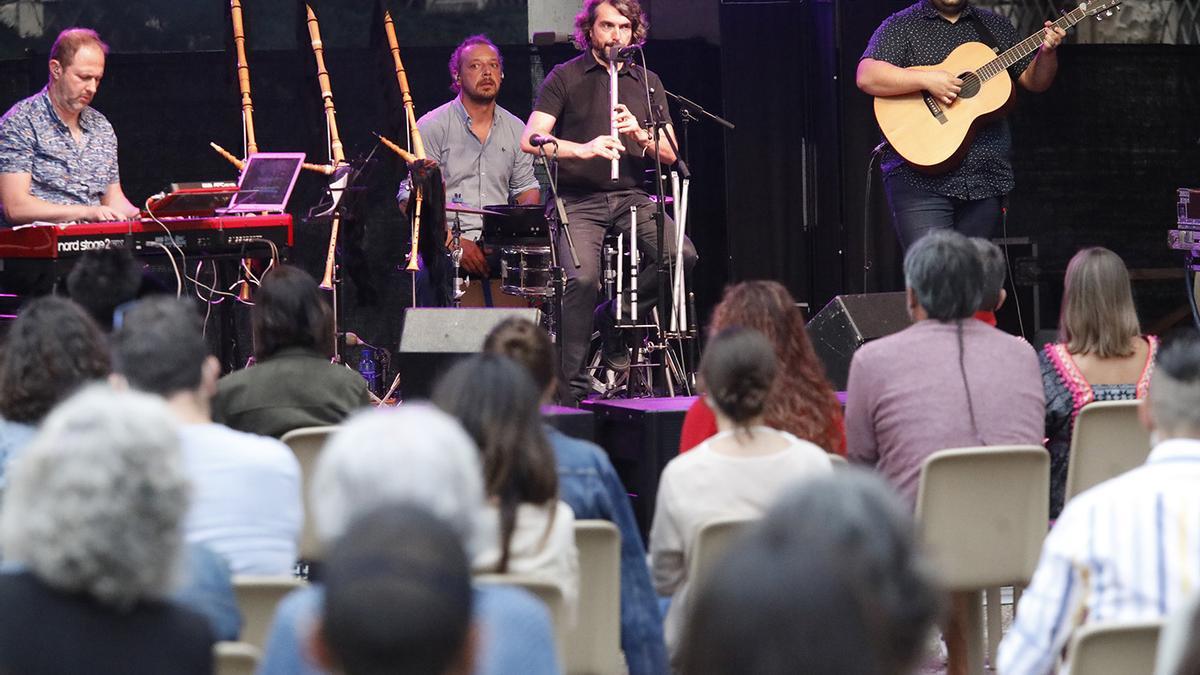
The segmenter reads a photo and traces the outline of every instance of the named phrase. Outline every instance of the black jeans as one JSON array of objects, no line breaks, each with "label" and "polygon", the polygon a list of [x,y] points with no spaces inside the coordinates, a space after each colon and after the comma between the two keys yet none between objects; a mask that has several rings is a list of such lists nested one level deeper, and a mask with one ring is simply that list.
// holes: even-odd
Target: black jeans
[{"label": "black jeans", "polygon": [[[630,207],[637,206],[637,238],[641,264],[637,287],[639,320],[647,318],[657,299],[657,276],[651,267],[657,263],[660,249],[672,259],[675,255],[675,225],[669,216],[664,221],[665,246],[659,247],[654,217],[656,206],[646,193],[635,189],[613,192],[598,192],[585,195],[563,195],[572,236],[581,266],[577,270],[572,263],[565,236],[560,232],[557,242],[559,261],[565,270],[567,281],[564,295],[562,323],[559,340],[563,366],[562,381],[569,385],[571,394],[577,402],[588,394],[588,379],[583,369],[593,329],[593,317],[600,285],[600,255],[606,233],[612,230],[629,235],[631,224]],[[685,236],[683,246],[684,270],[690,272],[698,258],[693,244]],[[628,317],[628,308],[622,312]]]},{"label": "black jeans", "polygon": [[900,177],[884,177],[884,184],[897,235],[901,244],[905,249],[927,233],[936,229],[953,229],[969,237],[991,238],[998,230],[1002,215],[1002,197],[992,197],[975,200],[966,200],[940,195],[913,186]]}]

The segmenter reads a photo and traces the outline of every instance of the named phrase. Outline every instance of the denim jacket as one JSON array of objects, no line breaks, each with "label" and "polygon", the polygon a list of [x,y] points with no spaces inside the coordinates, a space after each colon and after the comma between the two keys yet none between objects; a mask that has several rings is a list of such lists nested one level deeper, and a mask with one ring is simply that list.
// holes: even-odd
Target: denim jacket
[{"label": "denim jacket", "polygon": [[646,552],[637,527],[627,493],[609,459],[602,449],[594,444],[568,436],[548,425],[546,432],[556,455],[560,485],[560,498],[574,510],[576,519],[601,519],[615,522],[621,535],[621,594],[620,598],[621,645],[625,655],[630,675],[656,675],[669,673],[668,669],[661,617],[646,561]]}]

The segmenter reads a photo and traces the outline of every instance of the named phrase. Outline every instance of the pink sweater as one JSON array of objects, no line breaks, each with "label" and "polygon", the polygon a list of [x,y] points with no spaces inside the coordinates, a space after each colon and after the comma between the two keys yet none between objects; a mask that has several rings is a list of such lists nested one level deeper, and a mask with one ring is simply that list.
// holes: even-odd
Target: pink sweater
[{"label": "pink sweater", "polygon": [[963,321],[966,378],[970,389],[979,436],[972,429],[960,366],[955,324],[925,320],[895,334],[864,345],[854,354],[848,378],[846,413],[848,456],[850,461],[875,466],[915,508],[921,465],[925,458],[937,450],[983,445],[1042,444],[1044,437],[1044,395],[1036,353],[1028,343],[971,318]]}]

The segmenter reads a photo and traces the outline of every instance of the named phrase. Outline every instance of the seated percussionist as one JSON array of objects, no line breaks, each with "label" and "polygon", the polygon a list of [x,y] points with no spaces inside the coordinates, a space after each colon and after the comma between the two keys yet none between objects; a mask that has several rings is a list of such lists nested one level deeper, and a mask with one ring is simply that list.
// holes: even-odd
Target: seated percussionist
[{"label": "seated percussionist", "polygon": [[[540,201],[539,185],[535,177],[532,156],[521,152],[520,139],[524,126],[521,120],[496,103],[503,78],[503,61],[498,48],[483,34],[467,37],[452,53],[449,63],[452,90],[458,93],[456,97],[421,117],[418,126],[429,159],[436,161],[444,179],[447,204],[458,203],[470,207],[509,203],[536,204]],[[492,276],[484,253],[476,242],[482,230],[482,216],[463,213],[460,217],[461,227],[462,269],[478,278]],[[401,185],[397,198],[406,211],[412,183],[406,179]],[[456,214],[447,214],[447,224],[453,224]]]},{"label": "seated percussionist", "polygon": [[104,74],[107,45],[89,28],[69,28],[60,33],[50,50],[48,83],[40,92],[13,105],[0,120],[0,227],[10,227],[37,221],[59,222],[120,220],[135,217],[139,210],[124,196],[119,179],[116,136],[108,120],[89,105]]}]

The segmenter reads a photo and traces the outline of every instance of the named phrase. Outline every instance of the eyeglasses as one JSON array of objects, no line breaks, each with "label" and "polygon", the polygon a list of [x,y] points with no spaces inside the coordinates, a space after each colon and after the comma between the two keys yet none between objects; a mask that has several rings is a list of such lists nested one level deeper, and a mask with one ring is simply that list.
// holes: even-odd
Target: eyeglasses
[{"label": "eyeglasses", "polygon": [[618,26],[617,24],[607,21],[601,21],[594,25],[602,32],[609,33],[616,31],[622,34],[632,34],[632,27],[631,23]]}]

